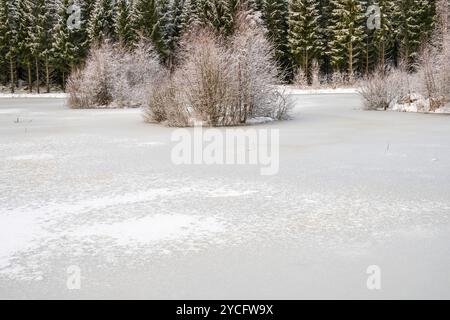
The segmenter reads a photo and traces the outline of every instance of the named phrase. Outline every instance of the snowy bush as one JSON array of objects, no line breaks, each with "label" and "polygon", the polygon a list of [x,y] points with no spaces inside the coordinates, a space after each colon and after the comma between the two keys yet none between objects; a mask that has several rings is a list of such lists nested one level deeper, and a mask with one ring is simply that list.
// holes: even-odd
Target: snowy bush
[{"label": "snowy bush", "polygon": [[410,75],[405,71],[401,69],[379,68],[371,75],[361,83],[359,91],[365,101],[365,108],[369,110],[374,110],[381,109],[386,110],[392,102],[400,100],[406,97],[410,91]]},{"label": "snowy bush", "polygon": [[443,35],[440,43],[431,43],[424,49],[419,60],[418,74],[420,78],[420,92],[430,100],[430,111],[433,111],[441,107],[450,101],[450,35]]},{"label": "snowy bush", "polygon": [[145,121],[151,123],[164,123],[169,126],[178,127],[185,127],[192,124],[190,119],[189,112],[185,107],[185,103],[182,96],[182,92],[177,88],[177,84],[172,77],[163,80],[154,85],[152,89],[148,91],[147,103],[145,108],[143,109]]},{"label": "snowy bush", "polygon": [[233,57],[229,50],[211,31],[205,30],[200,30],[196,32],[195,36],[191,35],[183,55],[183,64],[175,73],[174,79],[177,83],[177,87],[181,90],[184,98],[185,108],[190,111],[194,118],[193,120],[202,121],[207,125],[215,126],[232,125],[240,122],[236,118],[239,99],[234,73],[235,67]]},{"label": "snowy bush", "polygon": [[271,117],[280,120],[286,118],[289,107],[284,96],[277,91],[274,85],[280,82],[279,77],[280,71],[274,58],[273,48],[265,36],[266,31],[258,17],[243,11],[237,15],[235,34],[231,42],[231,53],[234,60],[235,74],[235,84],[237,85],[240,122],[245,123],[249,118],[256,117]]},{"label": "snowy bush", "polygon": [[340,71],[336,71],[331,75],[331,79],[330,84],[333,89],[340,88],[338,87],[343,87],[347,86],[346,76],[345,73],[344,73]]},{"label": "snowy bush", "polygon": [[228,39],[224,39],[216,35],[213,31],[206,29],[198,29],[184,36],[180,50],[179,63],[171,77],[162,83],[158,90],[149,90],[147,105],[144,111],[144,118],[150,122],[164,122],[172,126],[188,126],[200,121],[209,126],[230,126],[244,124],[251,118],[260,117],[268,117],[279,119],[286,118],[289,110],[289,105],[284,95],[279,93],[274,85],[278,83],[278,68],[273,59],[272,48],[264,36],[265,32],[259,25],[256,17],[243,13],[238,15],[235,34]]},{"label": "snowy bush", "polygon": [[150,45],[142,43],[135,49],[131,51],[120,48],[114,47],[107,42],[105,42],[91,51],[85,63],[84,67],[72,73],[68,80],[67,87],[67,91],[69,94],[69,105],[73,108],[87,108],[104,107],[113,105],[118,106],[140,106],[146,99],[146,91],[163,77],[164,71],[160,64],[156,55]]},{"label": "snowy bush", "polygon": [[114,79],[112,73],[114,69],[114,56],[112,46],[107,43],[92,50],[83,69],[76,70],[68,79],[66,89],[69,94],[69,105],[73,108],[92,108],[100,106],[107,106],[114,100],[112,95]]},{"label": "snowy bush", "polygon": [[162,79],[166,75],[166,71],[161,66],[157,55],[154,51],[152,46],[142,41],[134,50],[127,50],[119,48],[115,50],[114,71],[114,77],[112,94],[114,102],[120,106],[139,106],[145,103],[147,97],[146,92]]},{"label": "snowy bush", "polygon": [[309,86],[307,76],[305,72],[302,68],[299,68],[295,73],[293,81],[294,86],[295,86],[302,89],[306,88]]}]

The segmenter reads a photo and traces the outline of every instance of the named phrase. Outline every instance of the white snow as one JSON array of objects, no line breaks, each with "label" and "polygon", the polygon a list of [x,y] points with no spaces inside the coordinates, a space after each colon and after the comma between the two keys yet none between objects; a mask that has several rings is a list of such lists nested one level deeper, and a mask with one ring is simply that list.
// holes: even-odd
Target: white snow
[{"label": "white snow", "polygon": [[257,117],[249,119],[246,122],[246,124],[251,125],[263,124],[273,122],[274,120],[273,118],[269,117]]},{"label": "white snow", "polygon": [[404,112],[428,112],[430,108],[430,100],[426,99],[421,95],[416,93],[413,93],[408,96],[400,100],[393,100],[388,108],[393,111]]},{"label": "white snow", "polygon": [[14,108],[15,109],[11,108],[3,108],[1,109],[0,110],[0,114],[16,114],[22,112],[20,111],[24,111],[22,109]]},{"label": "white snow", "polygon": [[142,147],[155,147],[167,145],[165,143],[156,141],[152,141],[150,142],[143,142],[137,143],[137,146]]},{"label": "white snow", "polygon": [[444,106],[435,110],[435,113],[441,113],[450,114],[450,104],[448,104]]},{"label": "white snow", "polygon": [[[18,109],[21,117],[31,115],[26,131],[9,116],[0,117],[0,298],[73,298],[75,293],[80,298],[223,298],[287,298],[450,298],[450,259],[448,253],[450,222],[450,128],[447,116],[431,116],[393,112],[362,112],[359,95],[299,95],[290,121],[278,121],[260,126],[280,129],[280,172],[273,177],[264,177],[248,166],[175,166],[171,161],[170,137],[174,129],[143,123],[139,111],[71,110],[55,99],[0,101],[0,110]],[[367,265],[379,264],[383,273],[383,291],[375,293],[366,289]],[[84,290],[74,293],[65,287],[66,271],[71,264],[82,268]]]},{"label": "white snow", "polygon": [[22,99],[33,98],[33,99],[37,98],[50,99],[48,98],[60,99],[64,99],[68,98],[69,95],[65,93],[43,93],[39,94],[27,93],[0,93],[0,99],[4,98],[11,99],[11,98],[18,99]]},{"label": "white snow", "polygon": [[297,88],[294,86],[279,86],[279,90],[289,95],[309,95],[332,94],[354,94],[358,93],[359,88],[334,88],[336,89],[331,88],[309,89],[305,89]]},{"label": "white snow", "polygon": [[71,234],[79,237],[106,237],[113,238],[117,244],[124,246],[138,243],[142,245],[160,241],[179,240],[186,238],[194,239],[199,238],[216,233],[224,232],[226,228],[224,224],[214,218],[204,218],[196,216],[180,214],[170,214],[168,215],[158,214],[154,216],[150,216],[138,219],[132,219],[110,224],[96,224],[91,226],[83,227],[75,231]]},{"label": "white snow", "polygon": [[0,269],[4,268],[10,265],[10,262],[14,255],[20,252],[24,252],[34,247],[38,238],[36,237],[49,236],[38,224],[35,218],[32,214],[5,214],[0,212]]},{"label": "white snow", "polygon": [[41,154],[30,154],[17,156],[9,157],[8,156],[7,160],[20,161],[38,161],[54,159],[54,155],[50,154],[43,153]]}]

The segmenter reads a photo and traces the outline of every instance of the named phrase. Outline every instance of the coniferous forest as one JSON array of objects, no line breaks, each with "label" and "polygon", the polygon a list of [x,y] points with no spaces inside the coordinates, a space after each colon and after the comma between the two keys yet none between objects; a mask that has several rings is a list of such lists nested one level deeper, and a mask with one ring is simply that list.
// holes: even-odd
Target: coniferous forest
[{"label": "coniferous forest", "polygon": [[[309,77],[312,68],[319,69],[326,79],[336,72],[350,75],[362,76],[370,74],[378,65],[406,63],[413,65],[423,44],[430,38],[436,22],[435,0],[257,0],[85,0],[0,0],[0,83],[14,92],[15,87],[27,87],[29,91],[50,91],[51,87],[63,88],[69,74],[85,60],[91,47],[106,40],[127,48],[134,48],[142,38],[151,41],[162,63],[169,67],[176,61],[176,52],[179,41],[184,32],[194,24],[210,27],[225,37],[232,34],[235,26],[236,13],[245,1],[245,5],[259,15],[267,31],[267,35],[274,47],[275,58],[285,72],[285,77],[289,82],[299,67]],[[379,26],[372,28],[367,26],[373,4],[380,8]]]}]

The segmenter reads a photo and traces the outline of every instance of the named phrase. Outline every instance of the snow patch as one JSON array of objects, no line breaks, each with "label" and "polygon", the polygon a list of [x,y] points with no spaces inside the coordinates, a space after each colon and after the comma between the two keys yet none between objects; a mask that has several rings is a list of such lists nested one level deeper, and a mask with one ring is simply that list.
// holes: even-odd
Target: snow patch
[{"label": "snow patch", "polygon": [[20,113],[24,110],[23,109],[19,109],[8,108],[4,109],[0,109],[0,114],[15,114]]},{"label": "snow patch", "polygon": [[283,91],[285,94],[292,95],[310,95],[331,94],[356,94],[359,92],[359,88],[337,88],[333,89],[333,88],[311,89],[305,89],[293,87],[285,86],[281,86],[279,91]]},{"label": "snow patch", "polygon": [[35,246],[36,242],[35,242],[37,235],[41,236],[47,233],[38,224],[35,218],[31,215],[26,214],[24,215],[0,215],[0,269],[7,267],[10,263],[10,259],[17,253],[31,249]]},{"label": "snow patch", "polygon": [[435,113],[450,114],[450,104],[448,104],[444,106],[435,110]]},{"label": "snow patch", "polygon": [[137,143],[137,146],[140,147],[154,147],[166,145],[165,143],[161,142],[140,142],[142,143]]},{"label": "snow patch", "polygon": [[389,109],[393,111],[404,112],[428,112],[430,109],[430,103],[429,99],[425,99],[421,94],[413,93],[402,99],[396,99],[391,102]]},{"label": "snow patch", "polygon": [[30,154],[26,155],[16,156],[12,157],[8,157],[7,160],[20,161],[37,161],[54,159],[54,156],[50,154]]},{"label": "snow patch", "polygon": [[123,246],[130,245],[134,243],[147,244],[161,241],[198,238],[206,236],[210,234],[224,232],[226,228],[225,225],[214,218],[204,218],[181,214],[172,214],[168,215],[158,214],[158,215],[146,217],[138,219],[133,219],[111,224],[97,224],[92,226],[80,228],[72,234],[80,237],[107,237],[115,239],[116,243]]},{"label": "snow patch", "polygon": [[230,190],[218,189],[217,190],[211,191],[209,192],[208,197],[213,198],[240,197],[254,194],[259,192],[257,191],[252,190],[246,191]]},{"label": "snow patch", "polygon": [[15,94],[9,93],[0,93],[0,99],[5,98],[11,99],[12,98],[21,98],[19,99],[28,98],[47,98],[64,99],[68,98],[69,95],[65,93],[44,93],[40,94],[20,93],[13,93]]},{"label": "snow patch", "polygon": [[270,117],[256,117],[254,118],[248,119],[246,122],[247,125],[254,125],[267,123],[274,122],[274,119]]}]

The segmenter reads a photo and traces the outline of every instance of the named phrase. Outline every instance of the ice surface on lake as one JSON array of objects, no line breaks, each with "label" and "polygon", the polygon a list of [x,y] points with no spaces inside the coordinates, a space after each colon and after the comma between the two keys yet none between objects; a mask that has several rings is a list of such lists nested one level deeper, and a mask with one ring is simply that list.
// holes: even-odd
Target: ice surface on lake
[{"label": "ice surface on lake", "polygon": [[[450,298],[450,118],[443,115],[361,111],[361,99],[355,94],[301,95],[294,96],[297,103],[291,120],[257,125],[253,129],[280,129],[280,173],[274,176],[261,176],[257,167],[241,165],[213,166],[192,165],[176,166],[171,163],[171,135],[174,129],[143,123],[139,109],[111,110],[69,110],[60,99],[0,99],[0,298],[254,298]],[[383,291],[374,293],[366,289],[367,266],[376,264],[383,270]],[[72,265],[80,266],[83,277],[83,290],[76,292],[66,290],[67,268]]]}]

